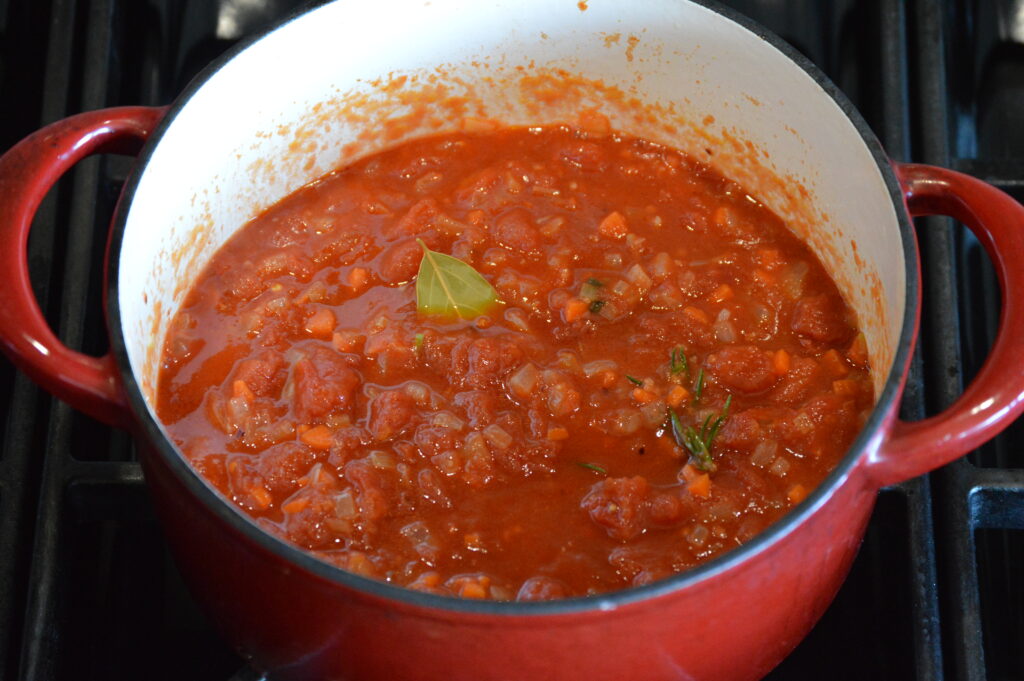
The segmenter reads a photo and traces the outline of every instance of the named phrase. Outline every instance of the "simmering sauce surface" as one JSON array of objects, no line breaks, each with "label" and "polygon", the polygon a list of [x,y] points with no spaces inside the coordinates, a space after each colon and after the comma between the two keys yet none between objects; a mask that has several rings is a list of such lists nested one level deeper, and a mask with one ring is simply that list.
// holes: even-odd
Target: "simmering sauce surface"
[{"label": "simmering sauce surface", "polygon": [[[344,569],[414,588],[469,598],[549,599],[608,591],[665,577],[747,541],[805,497],[839,461],[874,403],[863,336],[820,261],[776,217],[740,187],[674,150],[622,135],[584,133],[564,126],[451,134],[409,142],[346,167],[294,193],[251,222],[222,248],[195,283],[166,338],[158,399],[158,415],[195,469],[266,530]],[[476,319],[440,318],[418,313],[415,282],[425,245],[469,264],[491,283],[503,303]]]}]

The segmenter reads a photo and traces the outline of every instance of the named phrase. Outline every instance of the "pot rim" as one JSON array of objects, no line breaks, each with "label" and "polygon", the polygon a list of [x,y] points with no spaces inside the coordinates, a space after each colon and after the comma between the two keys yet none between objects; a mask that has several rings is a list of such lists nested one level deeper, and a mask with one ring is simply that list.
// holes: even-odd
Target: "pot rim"
[{"label": "pot rim", "polygon": [[121,194],[111,225],[106,288],[108,334],[125,394],[137,425],[135,435],[143,434],[180,482],[210,513],[253,544],[280,559],[327,582],[400,605],[445,613],[490,616],[545,616],[596,613],[651,601],[710,580],[739,567],[789,534],[827,503],[868,453],[877,437],[887,435],[887,423],[899,400],[915,340],[919,297],[917,247],[911,221],[905,208],[902,188],[879,141],[855,107],[815,64],[781,38],[748,17],[713,0],[683,0],[709,10],[740,26],[782,53],[806,73],[830,97],[856,129],[879,169],[895,210],[904,257],[906,299],[898,344],[887,378],[872,413],[838,465],[795,507],[748,542],[697,566],[652,583],[601,594],[542,602],[473,600],[427,593],[351,573],[315,558],[312,554],[264,531],[199,476],[153,418],[130,365],[122,329],[119,296],[120,257],[129,209],[144,171],[166,131],[195,94],[230,61],[253,44],[318,8],[309,4],[257,34],[239,42],[197,74],[170,106],[142,149]]}]

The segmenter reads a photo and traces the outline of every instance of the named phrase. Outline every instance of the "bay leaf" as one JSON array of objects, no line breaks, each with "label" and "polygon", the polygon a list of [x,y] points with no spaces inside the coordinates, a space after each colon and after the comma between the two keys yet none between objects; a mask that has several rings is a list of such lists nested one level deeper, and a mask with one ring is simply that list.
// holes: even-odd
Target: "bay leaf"
[{"label": "bay leaf", "polygon": [[416,239],[424,250],[416,281],[417,310],[420,314],[430,316],[457,317],[469,320],[488,313],[501,303],[497,293],[488,281],[470,265],[449,255],[430,250],[421,239]]}]

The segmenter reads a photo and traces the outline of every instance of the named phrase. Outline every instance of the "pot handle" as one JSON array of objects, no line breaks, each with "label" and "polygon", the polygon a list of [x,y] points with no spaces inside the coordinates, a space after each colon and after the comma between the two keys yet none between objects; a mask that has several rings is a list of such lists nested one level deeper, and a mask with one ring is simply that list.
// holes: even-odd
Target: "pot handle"
[{"label": "pot handle", "polygon": [[893,164],[902,186],[908,209],[912,216],[948,215],[969,227],[986,249],[997,271],[1002,293],[999,331],[992,349],[978,374],[955,403],[938,415],[915,422],[896,421],[889,437],[869,460],[872,475],[879,485],[891,484],[918,476],[948,463],[979,446],[1000,432],[1024,411],[1024,364],[1021,354],[1024,349],[1024,264],[1024,206],[997,188],[970,176],[951,170],[920,164]]},{"label": "pot handle", "polygon": [[79,114],[51,124],[23,139],[0,158],[0,270],[6,274],[6,284],[0,287],[0,347],[20,370],[54,395],[90,416],[111,425],[127,427],[131,421],[129,408],[121,387],[114,359],[110,354],[94,357],[71,350],[56,337],[44,317],[32,290],[27,259],[27,242],[32,221],[42,199],[62,175],[81,159],[96,153],[136,154],[154,129],[164,112],[162,108],[120,107]]}]

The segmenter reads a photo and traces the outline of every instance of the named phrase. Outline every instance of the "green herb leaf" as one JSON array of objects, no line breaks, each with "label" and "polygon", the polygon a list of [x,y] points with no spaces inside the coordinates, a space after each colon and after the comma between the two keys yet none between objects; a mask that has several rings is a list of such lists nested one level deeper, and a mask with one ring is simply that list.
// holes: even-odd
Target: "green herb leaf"
[{"label": "green herb leaf", "polygon": [[624,376],[631,382],[636,385],[641,387],[643,386],[643,382],[642,380],[629,375]]},{"label": "green herb leaf", "polygon": [[693,401],[695,405],[699,403],[703,392],[704,384],[704,371],[703,367],[699,370],[695,386],[694,395],[694,399]]},{"label": "green herb leaf", "polygon": [[594,314],[598,314],[607,301],[601,300],[593,300],[589,306],[589,311]]},{"label": "green herb leaf", "polygon": [[673,376],[681,373],[685,373],[686,379],[689,381],[691,377],[689,363],[685,352],[685,348],[681,347],[673,348],[670,354],[670,372]]},{"label": "green herb leaf", "polygon": [[595,279],[589,279],[581,286],[580,293],[581,300],[590,301],[596,301],[601,287],[604,285],[599,281]]},{"label": "green herb leaf", "polygon": [[496,291],[482,275],[469,265],[451,256],[430,250],[421,239],[416,239],[424,251],[416,281],[417,310],[421,315],[455,317],[469,320],[487,313],[501,303]]},{"label": "green herb leaf", "polygon": [[733,395],[729,395],[721,413],[716,417],[711,413],[705,418],[699,429],[689,426],[683,427],[675,410],[669,409],[668,413],[673,436],[678,446],[688,451],[695,467],[706,472],[713,472],[717,467],[712,458],[711,451],[715,439],[728,417]]},{"label": "green herb leaf", "polygon": [[584,462],[576,462],[578,466],[601,474],[605,474],[608,472],[603,468],[595,464]]}]

